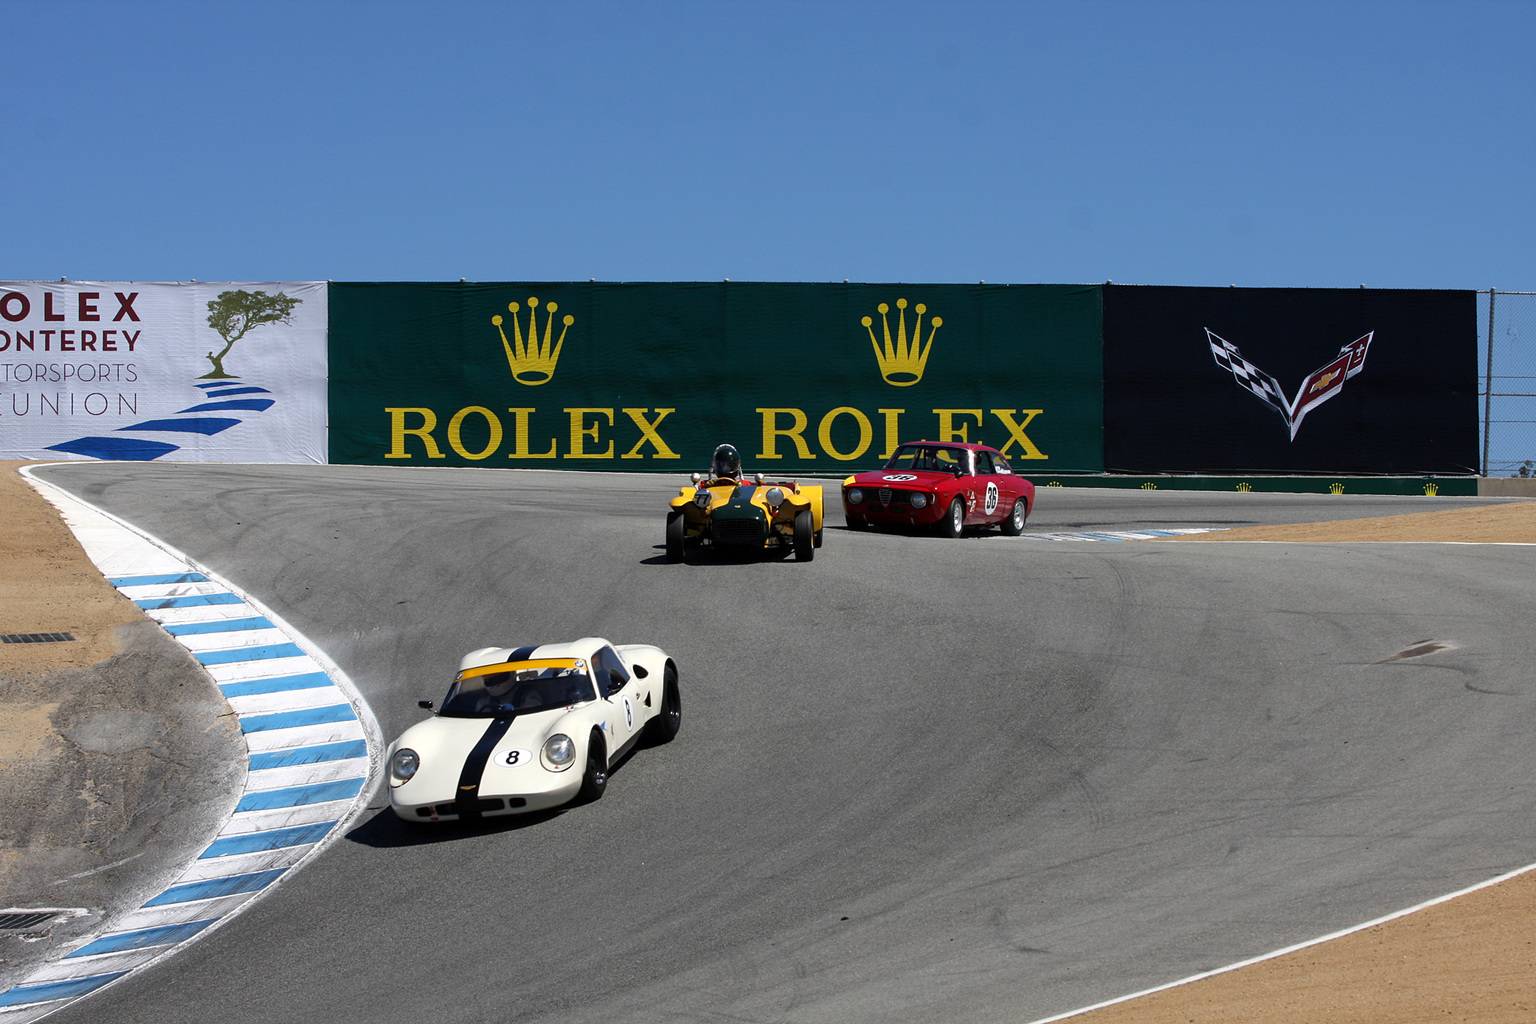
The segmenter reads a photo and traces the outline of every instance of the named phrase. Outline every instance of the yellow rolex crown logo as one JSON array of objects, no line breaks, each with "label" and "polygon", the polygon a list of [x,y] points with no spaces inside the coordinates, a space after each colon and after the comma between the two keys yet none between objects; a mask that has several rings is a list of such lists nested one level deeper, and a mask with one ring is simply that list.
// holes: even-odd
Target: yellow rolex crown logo
[{"label": "yellow rolex crown logo", "polygon": [[504,318],[499,314],[492,317],[491,322],[497,327],[514,380],[528,386],[542,385],[552,379],[568,329],[574,322],[574,317],[568,314],[562,320],[563,327],[558,339],[553,339],[553,327],[558,304],[550,301],[546,306],[547,314],[542,340],[539,335],[536,317],[539,298],[530,296],[528,302],[528,319],[526,336],[516,315],[520,310],[519,302],[511,302],[508,307],[514,332],[514,338],[510,343],[503,328]]},{"label": "yellow rolex crown logo", "polygon": [[914,310],[916,315],[910,340],[907,331],[906,310],[909,302],[904,298],[898,298],[896,305],[899,311],[896,335],[893,339],[888,317],[890,306],[882,302],[877,308],[881,318],[883,333],[883,347],[872,328],[873,319],[867,315],[860,320],[868,333],[884,380],[891,385],[901,387],[914,385],[921,380],[937,328],[943,325],[943,319],[935,315],[930,322],[930,330],[926,344],[922,343],[922,319],[928,308],[923,303],[916,304]]}]

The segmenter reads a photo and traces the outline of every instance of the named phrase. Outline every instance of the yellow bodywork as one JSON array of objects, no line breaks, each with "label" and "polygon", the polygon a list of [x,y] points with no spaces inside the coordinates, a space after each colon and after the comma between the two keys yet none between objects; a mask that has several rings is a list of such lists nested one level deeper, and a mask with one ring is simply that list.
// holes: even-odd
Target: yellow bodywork
[{"label": "yellow bodywork", "polygon": [[[795,517],[803,510],[810,510],[816,547],[820,547],[824,513],[823,486],[788,482],[721,479],[717,481],[707,480],[681,487],[679,494],[670,501],[670,509],[683,515],[685,536],[689,541],[722,544],[743,542],[716,536],[729,520],[739,522],[749,519],[767,523],[759,545],[765,549],[793,546]],[[782,492],[782,502],[772,506],[768,499],[774,490]],[[696,499],[702,491],[709,494],[709,507],[702,507]]]}]

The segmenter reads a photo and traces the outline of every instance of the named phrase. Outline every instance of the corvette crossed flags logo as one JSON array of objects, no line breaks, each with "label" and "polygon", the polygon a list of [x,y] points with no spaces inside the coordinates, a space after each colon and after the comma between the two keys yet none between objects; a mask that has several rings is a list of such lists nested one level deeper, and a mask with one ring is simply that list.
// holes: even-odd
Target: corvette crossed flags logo
[{"label": "corvette crossed flags logo", "polygon": [[1242,357],[1235,345],[1215,334],[1207,328],[1206,332],[1215,362],[1232,373],[1239,385],[1250,391],[1281,414],[1287,425],[1293,442],[1306,413],[1341,392],[1345,381],[1363,369],[1368,347],[1374,331],[1343,347],[1333,361],[1314,371],[1303,381],[1293,401],[1286,398],[1277,380]]}]

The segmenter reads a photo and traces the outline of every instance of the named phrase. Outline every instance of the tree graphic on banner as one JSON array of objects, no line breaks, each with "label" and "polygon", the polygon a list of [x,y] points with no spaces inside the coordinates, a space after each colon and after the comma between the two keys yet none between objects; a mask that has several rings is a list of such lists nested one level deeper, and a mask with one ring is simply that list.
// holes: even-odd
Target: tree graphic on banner
[{"label": "tree graphic on banner", "polygon": [[261,291],[230,290],[221,293],[208,304],[208,325],[225,340],[225,347],[216,355],[211,352],[206,354],[214,368],[199,379],[224,379],[234,376],[224,371],[223,360],[236,342],[252,329],[265,324],[276,323],[291,324],[292,310],[303,301],[279,292],[273,296]]}]

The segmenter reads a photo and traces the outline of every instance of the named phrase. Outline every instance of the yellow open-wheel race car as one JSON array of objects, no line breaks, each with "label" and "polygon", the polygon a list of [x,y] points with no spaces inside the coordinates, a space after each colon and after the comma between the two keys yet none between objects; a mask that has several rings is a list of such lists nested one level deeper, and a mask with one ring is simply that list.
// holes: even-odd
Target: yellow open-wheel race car
[{"label": "yellow open-wheel race car", "polygon": [[690,549],[708,547],[720,550],[793,552],[797,561],[810,561],[823,539],[823,487],[786,481],[766,481],[761,473],[749,480],[742,478],[739,456],[731,445],[721,445],[716,451],[709,474],[693,473],[691,485],[681,487],[679,495],[671,499],[666,524],[666,554],[669,562],[682,562]]}]

